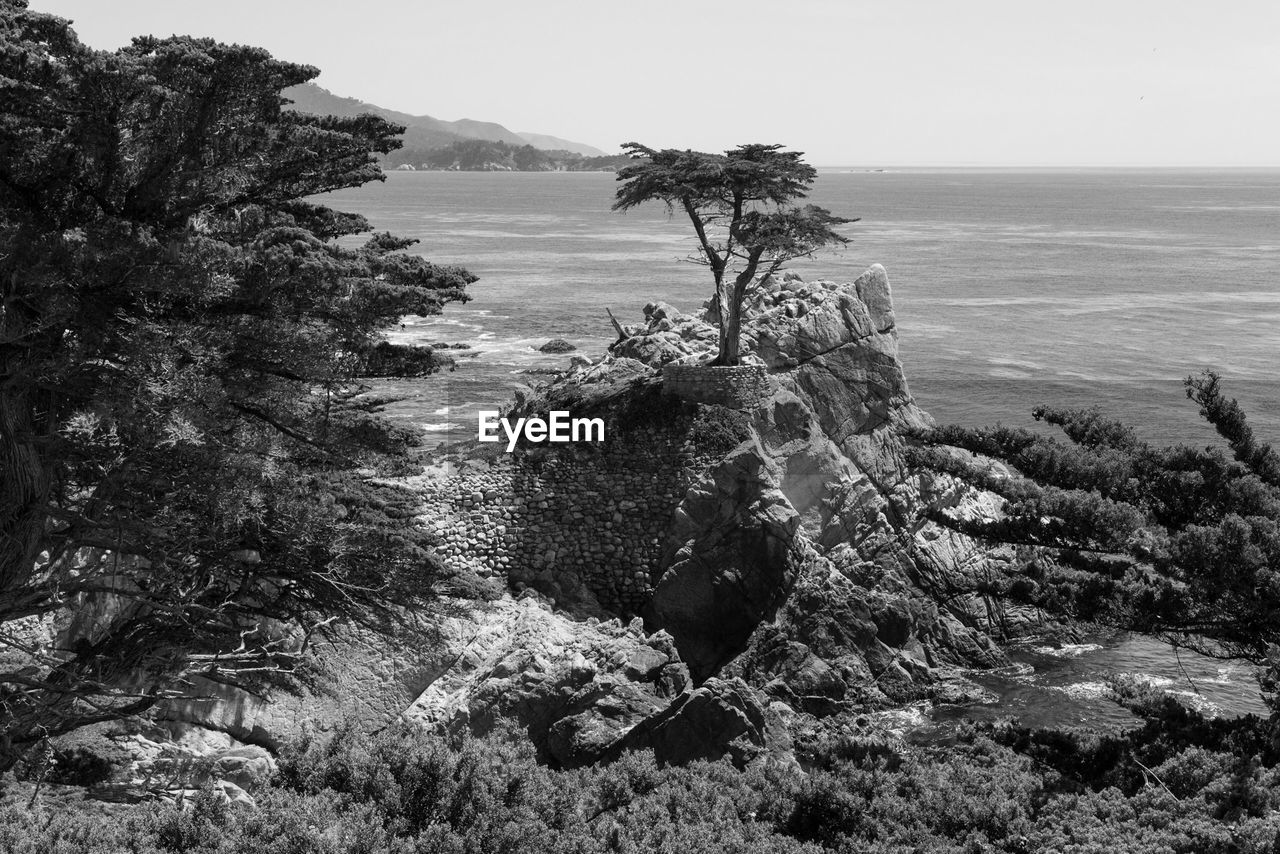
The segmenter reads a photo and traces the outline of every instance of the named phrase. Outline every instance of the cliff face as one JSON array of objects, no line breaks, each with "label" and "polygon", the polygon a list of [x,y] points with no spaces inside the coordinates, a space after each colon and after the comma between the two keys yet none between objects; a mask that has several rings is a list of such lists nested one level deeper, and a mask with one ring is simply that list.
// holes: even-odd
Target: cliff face
[{"label": "cliff face", "polygon": [[[976,581],[1008,559],[923,519],[922,509],[937,502],[974,513],[996,513],[996,501],[931,473],[910,470],[903,458],[905,429],[932,423],[910,396],[900,361],[888,278],[878,265],[846,285],[789,278],[766,283],[752,294],[744,322],[745,361],[764,366],[769,382],[755,405],[736,411],[664,395],[660,368],[673,362],[695,363],[713,355],[716,333],[709,322],[658,303],[599,363],[576,368],[515,406],[513,416],[561,410],[606,421],[606,441],[597,445],[526,445],[509,454],[478,445],[423,481],[429,504],[423,520],[440,536],[442,552],[459,568],[498,578],[516,590],[536,590],[557,620],[632,620],[628,644],[661,633],[664,653],[687,669],[689,684],[677,697],[710,685],[718,714],[729,714],[730,693],[755,711],[747,742],[762,746],[774,715],[825,718],[923,697],[948,698],[981,693],[955,676],[951,666],[994,666],[1006,662],[991,636],[1027,619],[979,596]],[[641,739],[676,701],[646,687],[648,714],[634,703],[607,727],[582,721],[610,713],[579,704],[564,716],[615,739],[596,739],[586,753],[600,756]],[[456,695],[452,713],[418,703],[414,717],[440,725],[485,730],[488,712],[458,712],[464,705]],[[488,661],[466,671],[470,695],[526,697],[526,690],[485,674]]]},{"label": "cliff face", "polygon": [[487,602],[458,599],[449,615],[432,618],[431,640],[415,650],[346,640],[323,656],[334,684],[361,703],[295,699],[260,710],[232,698],[174,712],[171,717],[225,730],[284,729],[324,705],[375,728],[398,713],[433,728],[481,733],[512,723],[529,735],[546,761],[563,767],[598,761],[631,747],[651,747],[664,762],[728,754],[740,761],[782,750],[814,727],[838,726],[850,716],[925,697],[948,700],[982,695],[955,670],[1007,663],[991,637],[1027,629],[1028,614],[1007,610],[978,591],[1009,556],[985,549],[924,519],[924,508],[939,504],[977,514],[997,513],[996,500],[931,473],[911,470],[904,460],[905,430],[932,423],[911,398],[899,356],[889,281],[877,265],[851,283],[803,282],[791,275],[754,290],[745,315],[743,349],[766,378],[753,405],[730,409],[663,393],[662,366],[707,360],[715,349],[711,322],[658,303],[596,364],[581,365],[514,405],[513,416],[560,410],[605,420],[606,440],[597,444],[524,445],[509,454],[497,445],[476,445],[439,460],[418,480],[424,499],[422,523],[435,533],[445,562],[499,591]]}]

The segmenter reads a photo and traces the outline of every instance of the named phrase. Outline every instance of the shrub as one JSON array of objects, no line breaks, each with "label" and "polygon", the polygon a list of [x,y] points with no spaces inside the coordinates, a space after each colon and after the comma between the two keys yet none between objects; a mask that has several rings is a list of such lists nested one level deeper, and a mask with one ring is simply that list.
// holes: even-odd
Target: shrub
[{"label": "shrub", "polygon": [[67,796],[71,789],[46,785],[38,801],[30,805],[31,784],[18,784],[0,803],[0,850],[17,854],[150,854],[260,852],[267,854],[389,854],[497,852],[778,852],[813,854],[820,851],[900,852],[1213,852],[1280,852],[1280,773],[1270,756],[1240,752],[1270,732],[1258,719],[1224,722],[1155,707],[1147,725],[1124,736],[1102,737],[1029,730],[1011,724],[963,727],[948,747],[911,745],[872,735],[816,737],[807,773],[794,763],[769,761],[740,770],[721,760],[659,769],[650,753],[630,753],[607,765],[560,772],[538,765],[527,741],[499,733],[483,739],[447,740],[406,727],[371,738],[348,732],[300,741],[283,752],[277,777],[257,793],[256,809],[230,809],[215,791],[203,793],[184,808],[156,804],[110,805]]}]

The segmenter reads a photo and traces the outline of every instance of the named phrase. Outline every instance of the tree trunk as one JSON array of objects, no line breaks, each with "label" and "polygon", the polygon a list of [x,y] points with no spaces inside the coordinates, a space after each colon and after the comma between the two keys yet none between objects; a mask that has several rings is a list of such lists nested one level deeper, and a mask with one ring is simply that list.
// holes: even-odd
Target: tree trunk
[{"label": "tree trunk", "polygon": [[0,620],[4,611],[2,602],[30,578],[43,541],[52,480],[51,474],[39,450],[33,441],[37,437],[26,395],[0,395]]},{"label": "tree trunk", "polygon": [[728,288],[717,287],[718,297],[726,290],[729,296],[720,298],[719,353],[713,364],[732,366],[739,365],[741,361],[740,344],[742,309],[748,287],[751,283],[758,265],[759,252],[753,252],[746,268],[739,274]]},{"label": "tree trunk", "polygon": [[726,313],[722,315],[722,320],[720,326],[720,353],[716,363],[727,366],[739,365],[740,359],[741,300],[730,298]]}]

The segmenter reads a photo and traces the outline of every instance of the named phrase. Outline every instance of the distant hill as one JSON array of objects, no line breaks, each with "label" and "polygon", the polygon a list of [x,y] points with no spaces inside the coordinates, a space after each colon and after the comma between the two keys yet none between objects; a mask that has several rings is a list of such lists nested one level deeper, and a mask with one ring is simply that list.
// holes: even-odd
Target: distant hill
[{"label": "distant hill", "polygon": [[338,96],[311,82],[283,90],[283,95],[293,101],[293,108],[301,112],[324,115],[353,116],[365,113],[372,113],[407,127],[403,137],[405,149],[437,149],[465,140],[481,140],[504,143],[514,146],[532,145],[536,148],[568,151],[590,157],[601,156],[605,153],[591,146],[547,135],[516,133],[497,123],[467,119],[448,121],[425,115],[418,116],[385,108],[353,98]]},{"label": "distant hill", "polygon": [[598,157],[607,156],[605,152],[592,146],[549,135],[526,132],[520,132],[519,135],[528,143],[539,149],[568,151],[588,157]]}]

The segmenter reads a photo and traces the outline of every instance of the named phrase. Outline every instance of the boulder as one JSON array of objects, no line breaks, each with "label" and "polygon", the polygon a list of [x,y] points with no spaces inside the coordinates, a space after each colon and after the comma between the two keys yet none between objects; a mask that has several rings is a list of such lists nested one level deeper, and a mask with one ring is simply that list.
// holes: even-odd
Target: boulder
[{"label": "boulder", "polygon": [[742,680],[710,678],[697,689],[680,697],[661,713],[651,717],[635,728],[619,743],[618,749],[651,749],[660,765],[677,765],[701,759],[714,760],[728,755],[739,768],[766,752],[768,727],[764,699]]},{"label": "boulder", "polygon": [[556,354],[572,352],[578,349],[576,346],[564,339],[556,338],[545,343],[538,348],[539,352]]},{"label": "boulder", "polygon": [[406,712],[407,718],[439,731],[483,735],[508,720],[524,729],[543,760],[562,768],[578,767],[599,760],[628,732],[645,719],[664,710],[690,680],[666,635],[646,636],[641,626],[575,620],[555,609],[549,601],[531,591],[514,600],[508,596],[456,618],[446,628],[455,645],[454,663],[421,692]]},{"label": "boulder", "polygon": [[243,790],[252,791],[264,785],[276,770],[275,758],[266,750],[258,746],[246,745],[225,750],[211,757],[211,772],[214,777],[234,784]]}]

